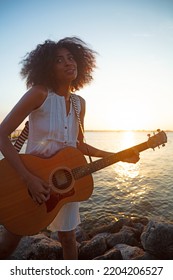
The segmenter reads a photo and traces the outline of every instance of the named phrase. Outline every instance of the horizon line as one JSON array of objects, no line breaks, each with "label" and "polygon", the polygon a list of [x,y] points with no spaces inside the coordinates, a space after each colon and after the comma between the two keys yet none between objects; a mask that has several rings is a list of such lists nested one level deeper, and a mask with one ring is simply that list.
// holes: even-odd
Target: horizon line
[{"label": "horizon line", "polygon": [[[146,129],[134,129],[130,130],[126,129],[86,129],[85,132],[154,132],[158,130]],[[166,129],[163,131],[168,132],[173,132],[173,130],[171,129]],[[159,130],[162,131],[162,129]]]}]

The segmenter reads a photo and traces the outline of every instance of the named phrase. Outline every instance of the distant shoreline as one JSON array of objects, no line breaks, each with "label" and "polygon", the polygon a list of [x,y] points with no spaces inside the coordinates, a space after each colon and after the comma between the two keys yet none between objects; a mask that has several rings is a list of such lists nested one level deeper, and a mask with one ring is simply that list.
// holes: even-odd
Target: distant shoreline
[{"label": "distant shoreline", "polygon": [[[156,132],[156,130],[85,130],[85,132]],[[173,132],[173,130],[163,130],[166,132]]]}]

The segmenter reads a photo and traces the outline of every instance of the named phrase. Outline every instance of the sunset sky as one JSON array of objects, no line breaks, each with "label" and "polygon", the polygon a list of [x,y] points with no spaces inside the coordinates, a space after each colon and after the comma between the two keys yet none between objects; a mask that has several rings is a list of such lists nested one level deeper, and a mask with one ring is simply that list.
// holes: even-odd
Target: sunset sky
[{"label": "sunset sky", "polygon": [[31,51],[37,44],[42,43],[47,39],[58,40],[67,36],[77,36],[84,40],[92,48],[98,52],[97,61],[98,67],[94,75],[94,82],[79,92],[86,100],[87,109],[85,123],[85,129],[98,130],[144,129],[153,130],[160,128],[164,130],[173,130],[173,0],[82,0],[41,0],[35,1],[8,0],[0,2],[0,36],[1,40],[0,49],[1,72],[0,77],[0,91],[1,97],[0,122],[26,91],[25,83],[19,75],[21,65],[19,63],[27,52]]}]

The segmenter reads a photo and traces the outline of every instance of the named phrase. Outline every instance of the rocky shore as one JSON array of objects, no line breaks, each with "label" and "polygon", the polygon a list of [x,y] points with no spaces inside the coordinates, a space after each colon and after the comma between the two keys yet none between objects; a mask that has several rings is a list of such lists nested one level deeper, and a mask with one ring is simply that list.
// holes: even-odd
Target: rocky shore
[{"label": "rocky shore", "polygon": [[[169,223],[158,222],[144,218],[125,218],[94,229],[89,231],[84,229],[82,225],[76,229],[76,233],[78,245],[79,257],[80,260],[154,260],[164,260],[166,259],[173,260],[173,224]],[[52,233],[45,231],[33,236],[29,236],[23,237],[17,249],[9,259],[24,260],[29,260],[62,259],[62,249],[57,237],[57,233]],[[0,229],[2,231],[2,225]]]}]

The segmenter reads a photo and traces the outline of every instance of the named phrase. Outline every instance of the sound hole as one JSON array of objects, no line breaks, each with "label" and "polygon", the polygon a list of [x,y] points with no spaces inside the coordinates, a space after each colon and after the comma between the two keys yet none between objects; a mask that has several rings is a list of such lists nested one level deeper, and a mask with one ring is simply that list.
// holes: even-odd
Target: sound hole
[{"label": "sound hole", "polygon": [[52,183],[55,188],[60,191],[64,191],[68,189],[71,186],[72,182],[72,176],[70,172],[68,170],[64,169],[60,169],[55,171],[52,177]]}]

